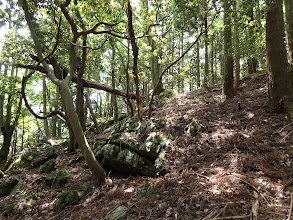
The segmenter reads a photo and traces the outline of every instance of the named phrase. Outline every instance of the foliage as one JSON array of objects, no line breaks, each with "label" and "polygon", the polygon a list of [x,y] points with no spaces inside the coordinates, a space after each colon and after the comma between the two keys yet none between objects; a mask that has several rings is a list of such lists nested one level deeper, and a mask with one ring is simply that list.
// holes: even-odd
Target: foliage
[{"label": "foliage", "polygon": [[9,202],[11,203],[6,203],[2,208],[1,210],[4,216],[9,216],[7,215],[11,214],[17,210],[17,207],[15,203],[13,202]]}]

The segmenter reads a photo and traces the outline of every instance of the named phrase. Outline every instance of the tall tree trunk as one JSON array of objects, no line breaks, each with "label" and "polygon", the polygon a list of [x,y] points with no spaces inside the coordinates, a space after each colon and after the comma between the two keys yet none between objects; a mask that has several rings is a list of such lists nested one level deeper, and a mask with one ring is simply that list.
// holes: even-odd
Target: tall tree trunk
[{"label": "tall tree trunk", "polygon": [[[43,84],[42,83],[43,87],[43,114],[46,115],[47,113],[47,91],[46,80],[46,76],[44,75],[42,80]],[[50,133],[49,129],[48,120],[46,119],[43,120],[44,124],[44,130],[45,132],[46,140],[50,139]]]},{"label": "tall tree trunk", "polygon": [[[45,61],[42,62],[43,67],[45,68],[51,81],[59,87],[62,100],[63,101],[67,117],[76,139],[85,159],[92,173],[95,180],[99,183],[104,183],[105,179],[105,174],[103,169],[98,162],[93,154],[84,134],[83,130],[80,123],[74,104],[71,92],[70,91],[69,84],[76,70],[76,61],[74,58],[75,53],[75,49],[73,45],[69,48],[70,60],[70,75],[63,80],[58,80],[53,72]],[[34,42],[36,51],[39,59],[42,60],[43,57],[38,37],[35,32],[33,24],[32,24],[28,7],[26,0],[22,0],[23,5],[22,6],[24,11],[26,20],[31,33],[32,38]],[[65,9],[68,6],[69,2],[65,2],[67,3],[61,5],[61,9],[64,14],[68,15]]]},{"label": "tall tree trunk", "polygon": [[286,46],[284,40],[285,35],[284,30],[283,9],[282,0],[277,0],[271,3],[267,11],[266,22],[266,37],[267,59],[267,67],[269,80],[268,84],[269,96],[269,107],[271,111],[278,113],[286,113],[291,116],[293,116],[293,110],[292,97],[293,93],[292,89],[292,85],[288,71]]},{"label": "tall tree trunk", "polygon": [[211,54],[210,58],[211,62],[211,75],[210,73],[211,77],[211,82],[210,82],[212,86],[213,87],[215,83],[215,79],[214,64],[214,53],[215,55],[214,50],[214,33],[211,37]]},{"label": "tall tree trunk", "polygon": [[131,37],[131,42],[133,54],[133,72],[136,89],[136,97],[138,112],[138,117],[141,121],[143,117],[142,99],[141,101],[139,84],[138,69],[138,50],[139,52],[136,42],[135,35],[133,27],[133,15],[132,8],[129,0],[127,3],[127,8],[128,24],[128,28],[130,39]]},{"label": "tall tree trunk", "polygon": [[[239,17],[237,13],[235,13],[234,18],[234,30],[235,48],[235,78],[233,88],[234,86],[234,92],[237,93],[239,87],[240,81],[240,51],[239,44],[240,46],[239,33]],[[236,11],[237,11],[237,4],[235,0],[233,7],[233,10]]]},{"label": "tall tree trunk", "polygon": [[[154,51],[156,50],[156,42],[151,38],[153,37],[148,37],[149,44],[151,47],[151,51],[153,54],[150,58],[151,75],[152,77],[152,84],[153,90],[157,84],[159,80],[160,74],[160,68],[158,52],[157,50],[157,55],[154,55]],[[157,90],[155,95],[157,95],[163,92],[163,85],[161,81],[159,84],[158,90]]]},{"label": "tall tree trunk", "polygon": [[232,47],[232,43],[231,22],[231,0],[224,0],[224,27],[225,25],[224,32],[224,73],[223,80],[224,78],[223,87],[223,97],[224,99],[231,98],[234,96],[234,92],[233,83],[234,79],[233,72],[233,62]]},{"label": "tall tree trunk", "polygon": [[[114,90],[116,86],[115,81],[115,48],[113,44],[112,46],[112,62],[111,67],[112,65],[111,70],[111,81],[112,87]],[[112,94],[111,95],[111,102],[113,111],[113,115],[114,121],[118,121],[118,108],[117,99],[116,95]]]},{"label": "tall tree trunk", "polygon": [[[291,66],[292,69],[293,67],[292,68],[293,62],[293,1],[291,0],[284,0],[285,4],[285,8],[286,22],[287,38],[288,52],[289,52],[288,57],[289,62]],[[293,76],[293,71],[292,74]]]},{"label": "tall tree trunk", "polygon": [[[247,61],[248,69],[248,73],[251,74],[256,73],[257,69],[258,61],[254,54],[250,54],[250,56]],[[250,43],[251,50],[252,52],[255,47],[255,39],[256,37],[254,33],[254,26],[250,24],[249,25],[249,34],[248,38]],[[250,19],[249,20],[250,23],[254,22],[254,8],[255,0],[248,0],[248,15]]]},{"label": "tall tree trunk", "polygon": [[197,66],[196,64],[197,68],[197,74],[196,72],[197,78],[197,89],[200,88],[201,84],[201,80],[200,67],[200,45],[201,44],[197,43],[197,49],[196,47],[197,57]]},{"label": "tall tree trunk", "polygon": [[208,35],[208,29],[207,31],[208,23],[207,18],[205,18],[204,23],[205,29],[206,29],[204,37],[205,49],[205,69],[204,82],[203,84],[205,88],[208,88],[209,74],[209,63],[208,46],[208,40],[209,42]]},{"label": "tall tree trunk", "polygon": [[0,151],[0,167],[4,165],[6,165],[5,164],[7,160],[10,149],[12,137],[14,130],[15,129],[11,126],[7,127],[9,128],[3,128],[1,129],[4,137],[4,139],[2,147]]}]

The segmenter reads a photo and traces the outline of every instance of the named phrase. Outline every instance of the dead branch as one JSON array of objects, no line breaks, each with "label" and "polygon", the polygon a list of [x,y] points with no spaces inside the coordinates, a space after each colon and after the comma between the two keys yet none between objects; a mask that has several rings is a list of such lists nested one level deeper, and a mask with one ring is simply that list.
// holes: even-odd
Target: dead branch
[{"label": "dead branch", "polygon": [[293,207],[293,194],[291,191],[290,196],[291,200],[290,203],[290,207],[289,214],[287,220],[290,220],[291,218]]},{"label": "dead branch", "polygon": [[249,215],[246,215],[242,216],[233,216],[225,217],[213,218],[213,220],[222,220],[237,219],[246,219],[250,217]]},{"label": "dead branch", "polygon": [[253,193],[254,201],[252,202],[252,206],[250,220],[257,220],[259,219],[258,215],[259,203],[259,195],[255,190]]}]

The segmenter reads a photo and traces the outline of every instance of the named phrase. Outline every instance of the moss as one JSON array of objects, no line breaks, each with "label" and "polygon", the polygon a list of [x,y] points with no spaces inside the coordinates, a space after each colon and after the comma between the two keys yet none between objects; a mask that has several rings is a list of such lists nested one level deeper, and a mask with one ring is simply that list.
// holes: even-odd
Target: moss
[{"label": "moss", "polygon": [[14,202],[9,202],[7,203],[3,206],[1,210],[3,215],[7,217],[8,215],[16,211],[17,209],[17,207]]},{"label": "moss", "polygon": [[46,161],[40,168],[40,173],[49,173],[54,170],[55,166],[55,159],[53,159]]},{"label": "moss", "polygon": [[187,131],[188,134],[192,136],[196,136],[199,131],[200,131],[201,127],[197,122],[193,121],[189,124]]},{"label": "moss", "polygon": [[34,195],[30,195],[28,198],[28,203],[27,201],[26,206],[30,207],[35,204],[36,200],[37,200],[37,196],[33,194]]},{"label": "moss", "polygon": [[10,177],[5,178],[0,185],[0,197],[9,195],[11,192],[16,186],[19,182],[18,178],[14,176],[10,176]]},{"label": "moss", "polygon": [[34,159],[40,156],[40,152],[36,150],[32,150],[28,152],[23,155],[22,155],[20,160],[16,166],[17,167],[23,169],[28,169],[32,168],[31,163]]},{"label": "moss", "polygon": [[45,179],[43,185],[43,189],[54,188],[59,188],[66,184],[68,180],[69,176],[69,175],[66,171],[62,170],[60,170],[58,171],[53,173]]},{"label": "moss", "polygon": [[54,203],[53,205],[53,209],[54,211],[58,211],[63,209],[68,206],[76,204],[79,201],[80,197],[77,190],[70,190],[67,192],[63,192],[58,195],[57,199]]}]

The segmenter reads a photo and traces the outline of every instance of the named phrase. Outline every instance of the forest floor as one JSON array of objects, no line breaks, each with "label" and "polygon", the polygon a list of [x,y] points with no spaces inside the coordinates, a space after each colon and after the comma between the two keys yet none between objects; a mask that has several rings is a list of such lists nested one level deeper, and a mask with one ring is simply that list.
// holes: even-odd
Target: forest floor
[{"label": "forest floor", "polygon": [[[283,115],[272,114],[266,111],[268,102],[266,76],[260,75],[253,78],[246,78],[242,80],[240,90],[235,98],[225,101],[221,101],[220,90],[208,93],[196,91],[168,99],[165,104],[155,110],[154,117],[167,119],[167,126],[161,130],[167,137],[173,137],[168,151],[166,155],[166,165],[168,172],[163,176],[155,178],[117,175],[109,172],[105,185],[89,190],[85,195],[76,205],[68,207],[62,211],[56,213],[52,209],[52,205],[56,198],[57,193],[67,190],[70,186],[75,185],[93,184],[89,169],[83,169],[82,162],[68,167],[68,161],[77,156],[62,153],[57,162],[58,168],[77,171],[78,175],[73,176],[63,189],[53,189],[46,192],[40,191],[41,184],[34,183],[40,176],[38,169],[26,171],[17,175],[26,187],[22,194],[29,195],[37,195],[38,199],[32,206],[21,206],[17,212],[7,217],[9,219],[103,219],[108,212],[120,206],[127,207],[127,213],[122,219],[243,219],[249,219],[252,212],[259,214],[259,219],[272,220],[290,219],[289,214],[293,197],[293,120]],[[196,137],[189,136],[185,131],[186,126],[193,120],[197,121],[203,127]],[[0,199],[0,207],[16,195],[11,195]],[[148,194],[140,193],[145,189],[154,189]],[[238,102],[240,101],[242,109],[238,111]],[[0,218],[4,218],[0,213]]]}]

